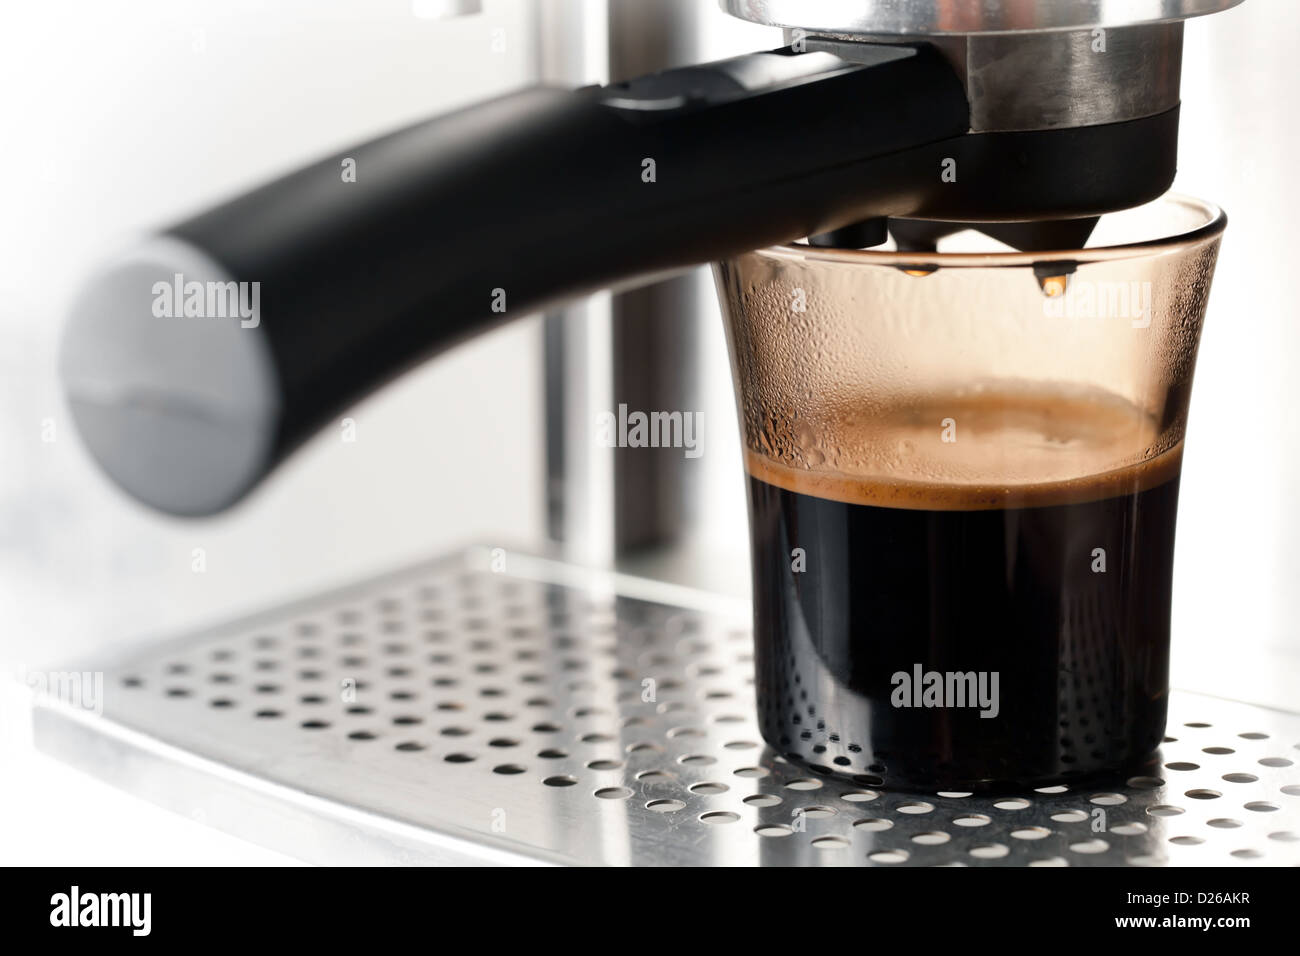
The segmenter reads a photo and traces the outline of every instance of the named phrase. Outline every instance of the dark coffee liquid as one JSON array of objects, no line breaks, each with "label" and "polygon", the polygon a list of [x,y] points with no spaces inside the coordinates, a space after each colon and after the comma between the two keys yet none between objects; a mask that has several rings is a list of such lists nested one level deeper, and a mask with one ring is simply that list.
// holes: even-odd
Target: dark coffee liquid
[{"label": "dark coffee liquid", "polygon": [[880,776],[886,784],[944,790],[1039,785],[1135,765],[1159,746],[1166,719],[1169,625],[1179,448],[1146,465],[1064,485],[999,494],[919,484],[910,488],[844,480],[830,497],[825,482],[803,481],[790,469],[762,466],[751,453],[749,482],[756,631],[756,675],[762,733],[782,753],[836,770]]}]

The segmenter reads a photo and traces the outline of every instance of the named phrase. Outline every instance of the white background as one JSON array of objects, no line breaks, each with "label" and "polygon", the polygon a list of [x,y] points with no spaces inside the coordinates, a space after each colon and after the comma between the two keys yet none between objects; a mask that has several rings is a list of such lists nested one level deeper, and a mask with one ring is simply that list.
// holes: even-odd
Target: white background
[{"label": "white background", "polygon": [[[251,500],[219,519],[179,524],[128,502],[96,474],[71,428],[52,375],[61,316],[81,276],[121,241],[349,142],[529,82],[537,73],[535,5],[524,0],[487,0],[484,14],[449,22],[416,18],[408,0],[205,0],[201,2],[48,0],[7,5],[0,33],[0,574],[0,669],[6,677],[142,638],[182,631],[469,542],[536,542],[543,534],[540,332],[536,320],[523,320],[418,370],[356,409],[357,443],[322,434]],[[1176,572],[1174,684],[1211,693],[1300,710],[1300,644],[1295,594],[1300,577],[1300,439],[1293,402],[1300,333],[1294,290],[1300,198],[1293,165],[1300,151],[1293,97],[1300,5],[1285,0],[1249,0],[1241,9],[1187,25],[1179,188],[1223,204],[1230,218],[1198,367],[1184,469]],[[0,862],[68,864],[270,862],[284,858],[143,804],[31,752],[27,737],[27,695],[9,681],[0,684],[0,759],[8,772],[0,796]],[[720,386],[709,400],[714,474],[740,473],[717,322],[705,347]],[[779,45],[780,32],[733,21],[699,0],[713,55]],[[729,561],[744,563],[743,502],[720,494],[701,533]],[[189,570],[195,547],[206,550],[207,573]],[[505,52],[491,49],[495,30],[504,30]],[[54,423],[56,441],[40,441],[46,420]]]}]

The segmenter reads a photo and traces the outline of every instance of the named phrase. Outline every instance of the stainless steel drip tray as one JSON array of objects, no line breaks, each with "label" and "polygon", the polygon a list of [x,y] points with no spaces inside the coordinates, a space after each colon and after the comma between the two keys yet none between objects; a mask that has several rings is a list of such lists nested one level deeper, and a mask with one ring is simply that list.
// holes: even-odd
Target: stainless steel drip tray
[{"label": "stainless steel drip tray", "polygon": [[787,762],[763,745],[755,725],[748,606],[653,582],[580,571],[552,562],[495,552],[475,549],[90,668],[104,671],[103,715],[49,698],[37,702],[35,729],[38,747],[131,792],[264,845],[313,861],[335,863],[547,863],[683,865],[1295,865],[1300,854],[1300,717],[1188,693],[1175,693],[1158,777],[1135,778],[1111,790],[1058,788],[1000,797],[890,792],[869,778],[820,774]]}]

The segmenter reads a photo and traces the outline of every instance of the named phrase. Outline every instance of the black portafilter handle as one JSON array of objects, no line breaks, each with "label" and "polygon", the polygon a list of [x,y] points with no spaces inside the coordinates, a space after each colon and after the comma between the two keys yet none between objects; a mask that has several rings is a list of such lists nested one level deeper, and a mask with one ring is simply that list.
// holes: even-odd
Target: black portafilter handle
[{"label": "black portafilter handle", "polygon": [[937,159],[919,169],[917,147],[963,136],[970,126],[965,94],[949,66],[928,47],[865,46],[853,63],[827,53],[764,52],[578,92],[532,88],[406,128],[324,159],[172,227],[111,265],[81,291],[68,322],[60,362],[71,409],[87,445],[106,471],[136,499],[178,516],[213,514],[236,502],[294,448],[354,402],[432,352],[545,304],[635,277],[689,266],[882,215],[907,215],[944,188]]}]

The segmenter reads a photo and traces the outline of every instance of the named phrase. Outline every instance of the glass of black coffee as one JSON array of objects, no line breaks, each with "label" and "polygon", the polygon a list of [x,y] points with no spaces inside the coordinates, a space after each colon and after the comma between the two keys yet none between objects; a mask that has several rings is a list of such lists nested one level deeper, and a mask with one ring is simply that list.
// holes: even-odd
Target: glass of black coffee
[{"label": "glass of black coffee", "polygon": [[1102,218],[1090,249],[1021,253],[967,231],[934,252],[828,250],[798,244],[754,252],[716,265],[742,425],[750,516],[757,700],[762,733],[779,753],[833,771],[869,775],[892,787],[966,791],[1047,785],[1135,769],[1159,747],[1166,719],[1174,533],[1182,452],[1195,356],[1225,217],[1219,209],[1172,195],[1142,208]]}]

